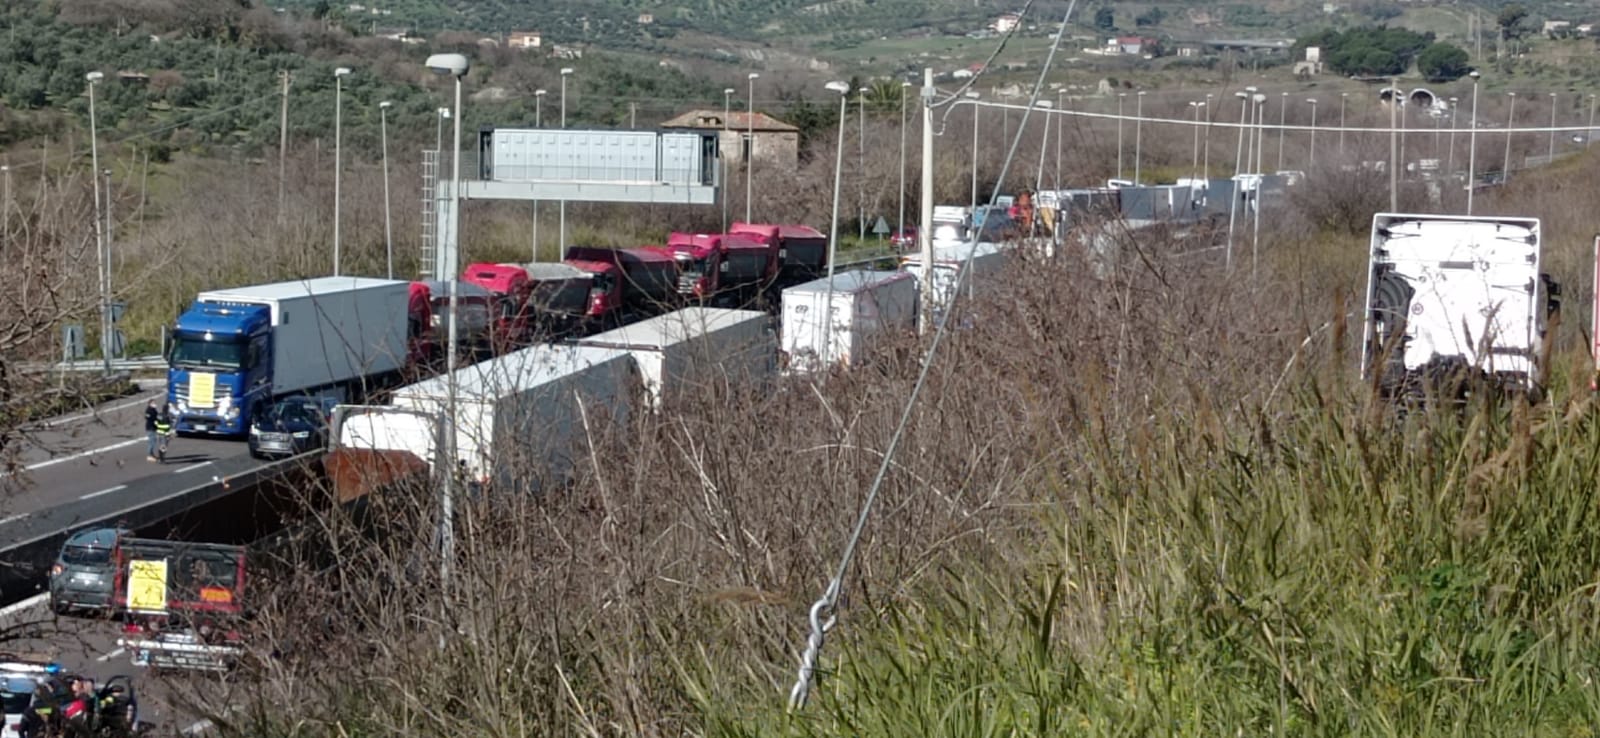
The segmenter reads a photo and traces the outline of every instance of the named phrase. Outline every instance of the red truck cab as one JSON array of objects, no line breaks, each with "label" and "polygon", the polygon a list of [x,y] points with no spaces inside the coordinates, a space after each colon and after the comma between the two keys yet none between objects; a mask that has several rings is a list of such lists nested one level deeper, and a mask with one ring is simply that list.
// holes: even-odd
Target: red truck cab
[{"label": "red truck cab", "polygon": [[673,232],[669,237],[665,250],[677,261],[680,271],[678,290],[680,295],[698,300],[709,300],[721,297],[749,297],[741,293],[757,291],[776,276],[778,264],[776,240],[759,233],[697,234]]},{"label": "red truck cab", "polygon": [[409,286],[407,332],[408,365],[414,369],[432,365],[438,356],[440,345],[435,339],[432,329],[432,312],[427,285],[413,281]]},{"label": "red truck cab", "polygon": [[495,296],[496,302],[492,316],[491,338],[497,356],[527,342],[530,325],[528,306],[532,285],[527,269],[517,264],[475,263],[468,266],[461,277],[463,281],[485,289]]},{"label": "red truck cab", "polygon": [[826,270],[828,255],[828,238],[819,231],[806,225],[792,224],[757,224],[737,222],[730,227],[730,233],[742,234],[749,233],[767,237],[775,249],[775,274],[773,278],[777,287],[790,286],[822,277]]},{"label": "red truck cab", "polygon": [[602,320],[607,323],[627,322],[627,318],[661,313],[675,303],[674,297],[679,281],[679,268],[673,256],[664,250],[653,247],[618,249],[591,247],[570,247],[565,255],[566,263],[593,274],[587,313],[591,321]]}]

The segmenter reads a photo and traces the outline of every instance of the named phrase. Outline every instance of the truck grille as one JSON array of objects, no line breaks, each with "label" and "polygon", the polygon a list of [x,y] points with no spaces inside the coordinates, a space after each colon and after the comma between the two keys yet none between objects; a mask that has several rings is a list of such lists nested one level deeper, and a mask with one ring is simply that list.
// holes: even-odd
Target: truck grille
[{"label": "truck grille", "polygon": [[[193,408],[193,403],[190,396],[190,385],[188,380],[176,382],[174,386],[175,390],[174,394],[177,402],[184,403]],[[203,410],[209,409],[214,410],[223,398],[229,396],[229,388],[220,382],[214,387],[211,408],[196,408]]]},{"label": "truck grille", "polygon": [[680,295],[693,295],[696,284],[699,280],[699,276],[685,274],[679,276],[677,280],[677,288]]}]

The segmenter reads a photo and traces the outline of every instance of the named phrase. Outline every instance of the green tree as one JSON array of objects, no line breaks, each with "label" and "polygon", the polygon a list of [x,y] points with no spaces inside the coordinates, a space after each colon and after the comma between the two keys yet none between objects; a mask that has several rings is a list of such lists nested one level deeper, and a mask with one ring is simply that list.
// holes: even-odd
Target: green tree
[{"label": "green tree", "polygon": [[1449,82],[1464,76],[1469,70],[1468,63],[1469,57],[1466,51],[1451,44],[1440,42],[1426,47],[1417,57],[1417,65],[1419,70],[1429,82]]},{"label": "green tree", "polygon": [[1094,27],[1103,31],[1110,31],[1115,30],[1115,19],[1114,12],[1110,6],[1102,6],[1095,11],[1094,18]]},{"label": "green tree", "polygon": [[1497,17],[1497,24],[1501,31],[1502,39],[1514,39],[1520,37],[1525,31],[1523,24],[1528,15],[1527,9],[1518,4],[1513,4],[1503,7]]},{"label": "green tree", "polygon": [[1135,22],[1137,27],[1157,26],[1165,19],[1166,15],[1165,11],[1159,6],[1153,6],[1147,11],[1137,16]]}]

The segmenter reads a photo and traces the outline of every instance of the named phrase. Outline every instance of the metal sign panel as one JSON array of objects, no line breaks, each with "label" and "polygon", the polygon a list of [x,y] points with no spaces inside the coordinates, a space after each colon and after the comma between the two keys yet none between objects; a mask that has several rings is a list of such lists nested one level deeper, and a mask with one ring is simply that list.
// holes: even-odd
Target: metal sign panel
[{"label": "metal sign panel", "polygon": [[538,182],[543,181],[670,184],[674,185],[711,185],[718,165],[715,133],[608,130],[496,128],[484,133],[484,180],[503,182]]}]

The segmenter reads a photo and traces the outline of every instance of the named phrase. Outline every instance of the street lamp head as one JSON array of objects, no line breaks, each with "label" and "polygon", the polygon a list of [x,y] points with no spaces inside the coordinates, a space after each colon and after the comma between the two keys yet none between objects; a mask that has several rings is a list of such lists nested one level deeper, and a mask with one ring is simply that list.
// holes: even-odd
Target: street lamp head
[{"label": "street lamp head", "polygon": [[1235,92],[1234,96],[1242,100],[1246,99],[1250,96],[1245,92],[1239,91],[1241,92]]},{"label": "street lamp head", "polygon": [[831,81],[825,84],[825,89],[838,93],[842,95],[848,94],[850,88],[847,82],[839,81]]},{"label": "street lamp head", "polygon": [[1146,91],[1142,90],[1141,90],[1137,92],[1137,95],[1143,97],[1146,93]]},{"label": "street lamp head", "polygon": [[90,71],[85,76],[86,79],[91,85],[102,80],[104,78],[104,74],[99,71]]},{"label": "street lamp head", "polygon": [[760,76],[758,73],[752,72],[747,75],[747,79],[752,80],[758,79]]},{"label": "street lamp head", "polygon": [[726,95],[731,95],[736,92],[733,88],[729,87],[724,89],[723,92]]},{"label": "street lamp head", "polygon": [[1474,82],[1478,81],[1480,77],[1480,73],[1474,69],[1467,74]]},{"label": "street lamp head", "polygon": [[443,119],[449,119],[451,115],[450,109],[446,107],[442,107],[437,109],[438,115]]},{"label": "street lamp head", "polygon": [[1458,98],[1453,96],[1449,98],[1449,102],[1453,105],[1457,103],[1458,102]]},{"label": "street lamp head", "polygon": [[907,88],[911,87],[911,83],[906,81],[902,81],[900,86],[902,87],[900,88]]},{"label": "street lamp head", "polygon": [[547,90],[543,89],[536,89],[534,94],[538,97],[541,97],[547,95]]},{"label": "street lamp head", "polygon": [[1309,98],[1305,101],[1309,104],[1313,106],[1317,105],[1318,101],[1314,98]]},{"label": "street lamp head", "polygon": [[425,64],[428,69],[438,74],[447,74],[458,78],[462,77],[468,72],[470,65],[469,61],[464,55],[456,53],[448,53],[444,54],[435,54],[428,57]]},{"label": "street lamp head", "polygon": [[1258,93],[1253,96],[1253,99],[1256,103],[1261,104],[1265,102],[1268,97],[1264,94]]},{"label": "street lamp head", "polygon": [[346,67],[338,67],[334,72],[335,77],[340,77],[348,75],[351,73],[351,69]]},{"label": "street lamp head", "polygon": [[1258,90],[1258,88],[1254,86],[1247,86],[1245,89],[1246,92],[1252,94],[1256,93]]},{"label": "street lamp head", "polygon": [[380,110],[385,110],[392,107],[392,102],[387,100],[379,102],[379,106]]},{"label": "street lamp head", "polygon": [[573,74],[575,70],[569,67],[564,67],[566,68],[561,68],[559,73],[564,76],[568,75]]}]

